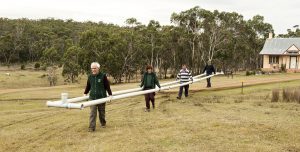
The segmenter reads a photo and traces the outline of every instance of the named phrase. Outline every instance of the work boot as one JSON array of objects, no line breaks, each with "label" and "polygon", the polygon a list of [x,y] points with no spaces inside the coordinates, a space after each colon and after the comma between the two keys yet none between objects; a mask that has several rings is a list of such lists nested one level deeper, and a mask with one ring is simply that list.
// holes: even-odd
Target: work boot
[{"label": "work boot", "polygon": [[94,132],[95,130],[95,128],[89,128],[88,132]]},{"label": "work boot", "polygon": [[100,122],[101,128],[106,128],[106,123],[102,123],[102,125]]}]

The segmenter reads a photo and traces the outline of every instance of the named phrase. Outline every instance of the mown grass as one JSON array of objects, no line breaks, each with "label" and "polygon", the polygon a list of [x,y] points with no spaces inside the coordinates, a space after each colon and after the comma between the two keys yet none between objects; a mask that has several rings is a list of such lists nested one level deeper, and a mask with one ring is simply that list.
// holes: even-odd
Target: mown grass
[{"label": "mown grass", "polygon": [[[128,98],[111,102],[107,106],[107,128],[100,128],[98,119],[96,132],[88,133],[88,124],[89,108],[82,110],[75,110],[52,108],[46,108],[45,100],[59,98],[61,92],[69,92],[70,96],[81,96],[84,86],[60,87],[20,91],[0,94],[0,151],[252,151],[300,151],[300,104],[293,102],[271,102],[272,90],[300,86],[300,80],[269,84],[257,85],[244,88],[242,95],[241,88],[235,88],[218,90],[216,86],[223,87],[236,81],[223,77],[213,78],[213,89],[203,90],[204,82],[192,84],[190,97],[177,100],[177,89],[156,94],[156,100],[157,108],[148,113],[142,111],[145,105],[143,96]],[[282,75],[269,77],[263,76],[250,78],[240,77],[236,80],[247,79],[255,80],[276,79],[287,77]],[[112,86],[113,90],[134,87],[138,84],[117,85]]]}]

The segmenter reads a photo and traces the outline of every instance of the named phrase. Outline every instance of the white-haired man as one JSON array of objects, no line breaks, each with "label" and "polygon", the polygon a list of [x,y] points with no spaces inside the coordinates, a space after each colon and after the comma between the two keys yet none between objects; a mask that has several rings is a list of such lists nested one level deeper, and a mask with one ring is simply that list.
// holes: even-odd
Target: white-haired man
[{"label": "white-haired man", "polygon": [[[87,84],[84,93],[86,96],[89,92],[89,99],[92,100],[103,98],[107,97],[106,91],[110,96],[112,95],[112,91],[111,91],[109,82],[105,73],[100,72],[100,64],[96,62],[92,62],[94,63],[91,63],[91,70],[92,74],[88,76]],[[105,114],[105,103],[101,103],[103,104],[100,104],[93,106],[90,107],[91,111],[90,110],[89,127],[89,131],[91,132],[95,131],[96,125],[97,110],[98,108],[100,124],[104,129],[106,125]]]}]

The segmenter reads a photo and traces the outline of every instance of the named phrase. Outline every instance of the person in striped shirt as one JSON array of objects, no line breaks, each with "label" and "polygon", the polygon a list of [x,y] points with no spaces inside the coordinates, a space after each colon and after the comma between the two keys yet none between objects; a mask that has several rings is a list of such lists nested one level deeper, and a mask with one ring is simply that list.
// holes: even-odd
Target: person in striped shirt
[{"label": "person in striped shirt", "polygon": [[[191,79],[192,81],[192,76],[190,72],[187,68],[186,64],[184,64],[183,63],[182,68],[178,74],[176,80],[180,80],[180,83],[185,83],[190,81]],[[185,90],[185,97],[189,97],[188,96],[189,85],[184,85],[186,86],[181,86],[179,89],[179,91],[177,99],[181,99],[181,98],[183,91],[183,87]]]}]

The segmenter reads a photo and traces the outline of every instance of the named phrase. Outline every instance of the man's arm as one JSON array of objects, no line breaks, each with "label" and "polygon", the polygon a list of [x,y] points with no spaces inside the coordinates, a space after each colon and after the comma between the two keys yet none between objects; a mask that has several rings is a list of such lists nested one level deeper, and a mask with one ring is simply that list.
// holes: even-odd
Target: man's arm
[{"label": "man's arm", "polygon": [[205,68],[204,68],[202,73],[204,73],[206,71],[207,67],[206,65]]},{"label": "man's arm", "polygon": [[87,84],[84,92],[85,95],[89,93],[91,86],[89,82],[89,80],[87,80]]},{"label": "man's arm", "polygon": [[177,75],[176,80],[180,80],[181,75],[180,71]]},{"label": "man's arm", "polygon": [[191,72],[189,70],[189,77],[192,81],[193,79]]},{"label": "man's arm", "polygon": [[215,75],[216,73],[214,66],[212,66],[212,68]]},{"label": "man's arm", "polygon": [[159,83],[158,78],[155,74],[155,83],[160,89],[161,87]]},{"label": "man's arm", "polygon": [[103,80],[105,89],[108,93],[110,95],[112,95],[112,90],[111,92],[110,84],[108,80],[106,75],[105,75]]},{"label": "man's arm", "polygon": [[144,79],[145,75],[143,75],[141,81],[141,83],[140,87],[143,87],[144,83]]}]

